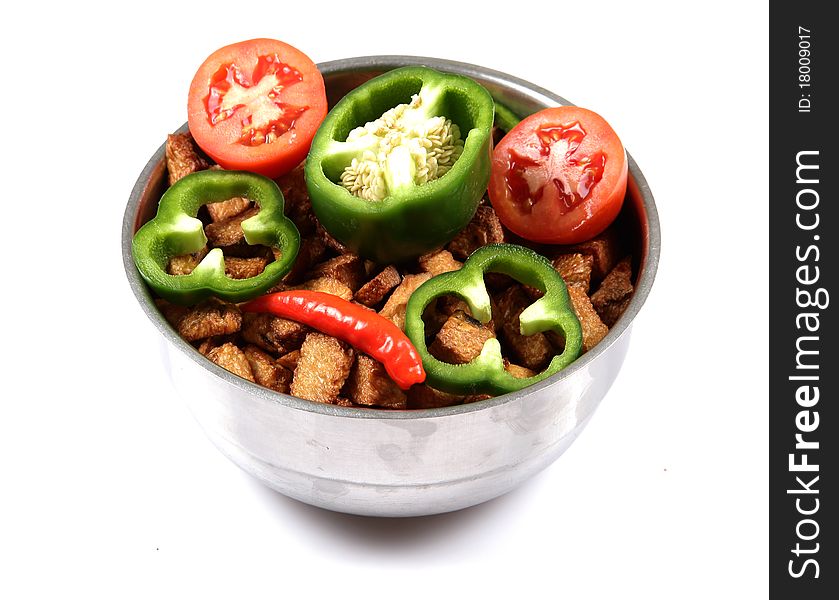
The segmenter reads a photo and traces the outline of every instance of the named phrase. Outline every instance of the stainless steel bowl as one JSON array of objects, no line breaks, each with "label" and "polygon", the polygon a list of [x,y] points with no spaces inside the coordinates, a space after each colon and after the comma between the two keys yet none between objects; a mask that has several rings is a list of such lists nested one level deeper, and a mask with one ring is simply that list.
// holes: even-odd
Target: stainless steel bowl
[{"label": "stainless steel bowl", "polygon": [[[653,197],[637,164],[629,156],[628,198],[622,213],[633,233],[634,254],[639,265],[635,292],[629,307],[603,341],[562,372],[525,390],[472,404],[428,410],[396,411],[340,407],[306,401],[257,386],[211,363],[177,335],[157,309],[131,258],[131,240],[136,229],[153,215],[166,182],[163,145],[145,166],[132,192],[123,220],[122,248],[125,271],[138,302],[163,337],[171,381],[211,440],[228,458],[272,488],[302,502],[345,513],[397,517],[437,514],[472,506],[504,494],[553,462],[577,437],[612,384],[622,364],[629,344],[631,323],[647,297],[656,272],[660,243],[658,219]],[[424,57],[374,56],[320,63],[331,104],[365,80],[397,66],[421,64],[474,78],[488,88],[497,99],[521,114],[569,102],[553,93],[506,74],[474,65]]]}]

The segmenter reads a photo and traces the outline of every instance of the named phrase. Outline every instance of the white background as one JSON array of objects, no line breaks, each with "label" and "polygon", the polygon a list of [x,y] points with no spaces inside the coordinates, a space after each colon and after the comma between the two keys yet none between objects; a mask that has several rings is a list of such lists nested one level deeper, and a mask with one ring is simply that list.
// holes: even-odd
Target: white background
[{"label": "white background", "polygon": [[[676,2],[473,3],[465,9],[453,3],[225,2],[180,3],[33,5],[13,8],[3,16],[2,151],[3,197],[2,271],[3,391],[0,406],[0,596],[7,598],[126,598],[399,597],[758,598],[767,596],[768,506],[767,432],[768,18],[764,2],[705,2],[695,8]],[[121,265],[119,231],[124,205],[139,171],[167,133],[184,123],[187,86],[199,63],[218,46],[258,36],[282,38],[320,61],[370,54],[423,54],[479,64],[529,80],[607,117],[643,170],[658,202],[663,239],[660,269],[650,298],[635,323],[630,351],[618,380],[581,436],[554,465],[509,496],[461,513],[414,520],[376,520],[333,514],[285,499],[241,472],[214,449],[171,388],[159,359],[159,338],[130,293]]]}]

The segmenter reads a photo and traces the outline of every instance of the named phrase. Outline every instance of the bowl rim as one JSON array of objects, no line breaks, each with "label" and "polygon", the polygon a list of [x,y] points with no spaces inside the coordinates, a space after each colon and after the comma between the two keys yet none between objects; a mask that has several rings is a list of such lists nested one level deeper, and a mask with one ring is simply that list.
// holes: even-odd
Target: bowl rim
[{"label": "bowl rim", "polygon": [[[377,408],[345,407],[302,399],[266,388],[237,376],[208,360],[172,328],[157,308],[133,261],[132,244],[137,209],[153,173],[165,156],[165,141],[152,156],[140,174],[132,190],[123,217],[121,242],[124,268],[130,286],[142,309],[166,340],[198,365],[244,393],[291,409],[337,417],[371,419],[421,419],[446,417],[490,409],[516,401],[571,377],[594,361],[626,333],[648,296],[657,272],[660,253],[660,228],[658,214],[653,196],[646,179],[632,156],[627,152],[630,185],[635,183],[644,211],[641,217],[643,250],[635,290],[627,308],[621,317],[598,344],[560,372],[537,383],[517,391],[472,403],[439,408],[387,410]],[[499,71],[468,63],[430,57],[394,55],[370,55],[317,63],[317,67],[325,76],[347,71],[390,69],[408,65],[422,65],[491,81],[507,88],[511,87],[548,105],[574,105],[560,96],[524,80]]]}]

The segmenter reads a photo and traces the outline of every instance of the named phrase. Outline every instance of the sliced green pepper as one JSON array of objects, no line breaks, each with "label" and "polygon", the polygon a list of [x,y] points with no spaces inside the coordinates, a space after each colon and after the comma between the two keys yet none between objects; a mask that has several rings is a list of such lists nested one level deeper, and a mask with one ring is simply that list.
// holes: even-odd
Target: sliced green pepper
[{"label": "sliced green pepper", "polygon": [[[162,195],[155,218],[143,225],[134,236],[132,247],[135,264],[148,285],[163,298],[178,304],[194,304],[212,295],[235,303],[260,295],[280,280],[290,269],[299,249],[300,235],[293,223],[283,215],[284,198],[276,183],[263,176],[241,171],[206,170],[194,173],[179,180]],[[174,276],[165,272],[171,257],[198,252],[207,242],[202,222],[195,217],[201,205],[227,200],[234,197],[246,197],[261,207],[259,213],[241,223],[246,243],[270,246],[280,250],[281,257],[267,265],[261,275],[239,280],[226,277],[223,252],[220,248],[213,248],[190,274]]]},{"label": "sliced green pepper", "polygon": [[[470,221],[488,185],[491,162],[491,132],[494,110],[492,98],[487,90],[470,78],[443,73],[424,67],[405,67],[390,71],[369,81],[347,94],[328,114],[315,136],[305,168],[306,180],[314,212],[328,232],[356,253],[380,263],[397,262],[418,256],[447,242]],[[363,191],[364,198],[353,194],[346,186]],[[436,179],[430,176],[438,164],[442,166]],[[462,131],[464,135],[462,150],[456,140]],[[440,144],[449,145],[440,153]]]},{"label": "sliced green pepper", "polygon": [[[582,330],[573,308],[564,280],[544,257],[527,248],[510,244],[497,244],[480,247],[466,261],[461,269],[436,276],[423,284],[412,294],[407,305],[405,332],[421,355],[429,386],[451,393],[466,394],[485,393],[497,395],[518,390],[551,376],[567,366],[579,356],[582,346]],[[437,298],[447,295],[456,295],[468,304],[473,317],[483,323],[489,322],[492,316],[490,300],[483,277],[486,272],[503,273],[525,284],[542,290],[545,295],[520,313],[520,330],[522,335],[530,335],[548,330],[552,330],[562,335],[565,341],[563,352],[555,356],[543,372],[528,378],[516,378],[505,370],[499,342],[495,337],[486,341],[480,355],[468,363],[459,365],[440,362],[428,352],[425,336],[425,326],[422,317],[426,307]]]}]

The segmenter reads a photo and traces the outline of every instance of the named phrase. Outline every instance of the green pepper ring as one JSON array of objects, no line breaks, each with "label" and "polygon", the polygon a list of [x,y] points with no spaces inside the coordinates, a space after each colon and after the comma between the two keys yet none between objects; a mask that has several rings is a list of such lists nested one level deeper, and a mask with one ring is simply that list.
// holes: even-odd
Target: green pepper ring
[{"label": "green pepper ring", "polygon": [[[491,132],[494,114],[493,98],[485,88],[468,77],[438,72],[426,67],[402,67],[374,78],[351,91],[330,110],[314,138],[305,167],[305,175],[313,210],[325,229],[354,252],[380,263],[387,264],[411,259],[448,242],[471,220],[487,188],[491,163]],[[409,192],[392,194],[380,201],[369,201],[355,196],[337,183],[341,170],[351,162],[351,148],[342,145],[353,128],[378,118],[387,110],[401,103],[409,102],[412,94],[429,91],[429,110],[437,109],[457,124],[466,135],[463,152],[448,172],[438,179],[412,188]]]},{"label": "green pepper ring", "polygon": [[[407,305],[405,331],[420,354],[426,372],[428,385],[446,392],[462,394],[486,393],[495,395],[512,392],[534,384],[556,373],[567,366],[579,356],[582,346],[582,331],[563,279],[546,259],[528,248],[511,244],[495,244],[479,248],[466,261],[460,270],[441,274],[422,284],[411,296]],[[552,330],[564,336],[565,346],[561,354],[554,356],[547,368],[540,373],[528,378],[517,378],[505,371],[499,341],[494,337],[486,341],[480,355],[468,363],[459,365],[441,362],[429,353],[425,338],[425,325],[422,316],[427,306],[442,295],[456,295],[468,304],[473,317],[483,323],[488,323],[492,315],[490,300],[483,277],[486,272],[503,273],[525,284],[543,290],[544,296],[524,310],[519,317],[522,336]]]},{"label": "green pepper ring", "polygon": [[[264,176],[242,171],[208,170],[190,174],[174,183],[161,197],[156,216],[137,231],[132,242],[132,251],[135,263],[142,277],[157,294],[174,303],[185,305],[195,304],[211,295],[232,302],[241,302],[259,295],[278,282],[291,268],[299,250],[300,236],[294,224],[283,214],[284,198],[277,184]],[[260,275],[244,279],[232,279],[225,275],[223,252],[220,248],[212,249],[189,275],[170,275],[165,271],[171,257],[198,252],[208,242],[201,221],[195,217],[201,205],[227,200],[234,197],[246,197],[261,207],[258,214],[243,221],[241,225],[247,244],[260,244],[280,249],[283,256],[267,265]]]}]

